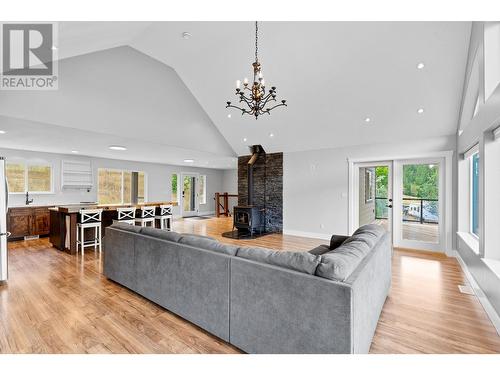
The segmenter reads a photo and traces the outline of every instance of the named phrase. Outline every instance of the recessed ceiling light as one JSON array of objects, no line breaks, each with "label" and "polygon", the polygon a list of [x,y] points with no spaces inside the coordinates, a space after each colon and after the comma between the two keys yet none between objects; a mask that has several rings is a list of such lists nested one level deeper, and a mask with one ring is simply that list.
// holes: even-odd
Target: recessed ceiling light
[{"label": "recessed ceiling light", "polygon": [[128,149],[127,148],[123,146],[116,145],[112,145],[108,147],[110,148],[108,149],[120,151],[124,151]]},{"label": "recessed ceiling light", "polygon": [[425,64],[421,62],[417,64],[417,69],[421,70],[422,69],[425,67]]},{"label": "recessed ceiling light", "polygon": [[189,32],[183,32],[182,34],[182,38],[187,40],[188,39],[192,36],[191,35]]},{"label": "recessed ceiling light", "polygon": [[247,138],[243,138],[243,142],[247,142]]},{"label": "recessed ceiling light", "polygon": [[424,113],[424,109],[423,108],[419,108],[417,111],[418,114],[420,114]]},{"label": "recessed ceiling light", "polygon": [[233,116],[230,114],[228,114],[227,117],[230,118]]},{"label": "recessed ceiling light", "polygon": [[2,130],[0,130],[0,134],[6,134],[6,131]]},{"label": "recessed ceiling light", "polygon": [[269,133],[269,137],[273,138],[274,137],[274,133]]},{"label": "recessed ceiling light", "polygon": [[75,154],[80,152],[76,150],[71,150],[71,153],[75,153]]},{"label": "recessed ceiling light", "polygon": [[367,123],[371,122],[371,118],[367,117],[366,117],[364,121]]},{"label": "recessed ceiling light", "polygon": [[187,163],[194,163],[194,160],[192,159],[184,159],[184,162]]}]

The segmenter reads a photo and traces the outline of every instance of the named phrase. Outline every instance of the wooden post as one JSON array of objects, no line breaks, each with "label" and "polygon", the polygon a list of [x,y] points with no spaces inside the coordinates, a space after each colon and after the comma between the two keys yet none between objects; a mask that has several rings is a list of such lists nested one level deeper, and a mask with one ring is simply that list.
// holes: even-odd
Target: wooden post
[{"label": "wooden post", "polygon": [[229,215],[229,207],[228,198],[228,194],[226,191],[224,194],[224,214],[227,218]]},{"label": "wooden post", "polygon": [[216,213],[216,217],[219,217],[220,215],[219,197],[219,193],[217,191],[215,194],[215,199]]}]

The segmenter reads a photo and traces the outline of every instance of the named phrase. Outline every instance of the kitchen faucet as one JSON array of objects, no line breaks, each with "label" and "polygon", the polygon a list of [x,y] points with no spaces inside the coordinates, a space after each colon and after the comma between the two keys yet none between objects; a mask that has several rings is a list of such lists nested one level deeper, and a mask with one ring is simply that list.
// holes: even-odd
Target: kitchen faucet
[{"label": "kitchen faucet", "polygon": [[33,203],[33,198],[31,199],[29,199],[29,192],[26,192],[26,200],[25,204],[28,205],[31,203]]}]

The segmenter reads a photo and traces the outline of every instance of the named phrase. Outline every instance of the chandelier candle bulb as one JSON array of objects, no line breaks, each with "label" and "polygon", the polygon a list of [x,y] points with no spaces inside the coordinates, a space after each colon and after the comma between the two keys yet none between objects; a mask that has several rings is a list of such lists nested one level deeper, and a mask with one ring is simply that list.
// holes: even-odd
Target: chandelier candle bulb
[{"label": "chandelier candle bulb", "polygon": [[244,82],[243,80],[244,85],[248,85],[248,81],[249,83],[248,78],[244,78]]},{"label": "chandelier candle bulb", "polygon": [[236,88],[238,88],[239,90],[241,83],[241,82],[242,81],[238,80],[236,82]]}]

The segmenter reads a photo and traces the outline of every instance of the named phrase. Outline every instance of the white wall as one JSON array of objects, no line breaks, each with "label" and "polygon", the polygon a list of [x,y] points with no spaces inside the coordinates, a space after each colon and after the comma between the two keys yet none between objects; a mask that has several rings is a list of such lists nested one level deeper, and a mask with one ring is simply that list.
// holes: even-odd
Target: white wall
[{"label": "white wall", "polygon": [[[465,265],[496,312],[500,315],[500,284],[499,273],[488,264],[488,260],[495,260],[500,263],[498,229],[499,225],[498,214],[499,209],[498,190],[500,185],[499,158],[499,146],[492,141],[492,132],[500,123],[500,87],[498,83],[500,75],[496,62],[500,60],[500,48],[495,44],[499,40],[497,23],[474,22],[470,42],[466,74],[466,83],[470,80],[471,72],[476,54],[480,72],[478,85],[480,102],[477,115],[472,118],[465,109],[461,112],[460,125],[463,132],[457,136],[457,150],[459,154],[457,162],[458,175],[457,184],[460,184],[458,219],[460,231],[469,232],[469,170],[467,161],[460,155],[478,143],[480,156],[479,171],[479,189],[480,193],[479,212],[480,240],[476,243],[470,243],[459,237],[457,241],[457,250]],[[465,85],[462,100],[462,108],[472,104],[467,102],[467,98],[471,96],[471,85]]]},{"label": "white wall", "polygon": [[[33,195],[34,200],[33,205],[73,204],[83,201],[97,201],[97,173],[99,168],[106,168],[143,171],[147,174],[147,201],[171,201],[171,177],[172,173],[195,172],[207,175],[207,204],[200,205],[200,213],[214,213],[214,193],[222,190],[223,170],[197,168],[149,163],[69,155],[16,150],[0,148],[0,155],[8,160],[45,161],[51,164],[53,168],[53,178],[54,190],[53,194],[41,194]],[[61,189],[61,162],[63,160],[91,159],[94,177],[94,187],[88,192],[84,190]],[[9,206],[25,206],[25,196],[21,194],[9,194]],[[174,213],[179,215],[179,207],[174,207]]]},{"label": "white wall", "polygon": [[394,144],[376,144],[341,148],[289,153],[284,153],[284,232],[291,234],[315,236],[319,238],[328,238],[333,234],[348,234],[348,158],[372,158],[377,161],[381,158],[410,157],[428,152],[456,150],[456,136],[448,136]]}]

